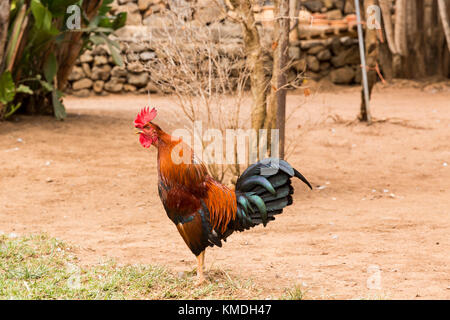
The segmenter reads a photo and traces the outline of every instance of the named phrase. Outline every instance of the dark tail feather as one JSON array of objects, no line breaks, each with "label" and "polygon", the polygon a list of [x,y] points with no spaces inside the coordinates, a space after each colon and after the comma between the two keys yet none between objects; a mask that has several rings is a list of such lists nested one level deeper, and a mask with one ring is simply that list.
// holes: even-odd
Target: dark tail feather
[{"label": "dark tail feather", "polygon": [[294,190],[291,184],[291,178],[297,177],[312,189],[310,184],[305,177],[288,163],[283,160],[269,158],[261,161],[247,168],[237,181],[236,186],[236,195],[238,208],[236,221],[234,221],[232,226],[233,230],[243,231],[261,223],[265,226],[270,221],[275,219],[274,215],[282,213],[283,209],[293,203],[292,195]]},{"label": "dark tail feather", "polygon": [[294,171],[295,177],[299,178],[302,181],[312,190],[312,186],[311,185],[303,175],[298,171],[294,168],[293,167]]}]

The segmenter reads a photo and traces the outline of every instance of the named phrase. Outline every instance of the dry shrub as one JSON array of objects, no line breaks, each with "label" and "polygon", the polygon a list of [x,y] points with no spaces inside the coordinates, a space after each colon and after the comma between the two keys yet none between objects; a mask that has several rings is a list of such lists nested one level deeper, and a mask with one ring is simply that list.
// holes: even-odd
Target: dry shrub
[{"label": "dry shrub", "polygon": [[[194,135],[203,136],[201,132],[194,132],[194,122],[198,121],[202,122],[203,131],[210,129],[217,129],[221,131],[224,138],[226,129],[236,129],[246,127],[241,114],[241,107],[247,101],[245,97],[245,90],[248,85],[249,72],[246,67],[242,43],[233,38],[228,38],[220,33],[220,29],[201,26],[192,22],[188,22],[171,12],[167,12],[165,22],[152,32],[151,44],[155,51],[157,57],[145,64],[145,69],[150,73],[152,82],[163,92],[175,96],[177,104],[190,123],[189,131]],[[228,172],[235,177],[240,174],[239,165],[223,165],[211,162],[208,167],[212,177],[223,182]],[[207,143],[202,140],[202,148],[207,148]]]}]

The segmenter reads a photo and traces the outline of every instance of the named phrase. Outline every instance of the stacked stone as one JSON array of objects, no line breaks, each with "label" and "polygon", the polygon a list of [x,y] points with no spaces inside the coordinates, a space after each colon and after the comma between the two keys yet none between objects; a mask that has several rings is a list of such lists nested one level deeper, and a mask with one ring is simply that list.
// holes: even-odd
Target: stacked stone
[{"label": "stacked stone", "polygon": [[[224,11],[211,0],[198,0],[194,1],[180,0],[167,1],[153,0],[115,0],[112,5],[112,13],[128,12],[127,26],[117,32],[117,39],[120,43],[121,54],[126,62],[124,67],[116,67],[106,45],[97,46],[92,50],[86,50],[78,60],[69,79],[69,84],[66,91],[78,96],[87,96],[91,94],[105,95],[111,93],[121,93],[134,92],[139,93],[158,92],[158,88],[151,80],[151,76],[144,66],[153,59],[157,59],[155,49],[149,41],[148,31],[150,27],[155,31],[169,21],[164,17],[168,10],[176,11],[178,16],[182,15],[188,21],[194,25],[201,25],[211,27],[213,37],[220,36],[228,39],[223,47],[224,55],[233,56],[237,52],[236,48],[243,48],[242,33],[239,24],[226,18]],[[349,84],[360,83],[361,79],[359,52],[356,39],[347,37],[311,40],[299,40],[291,35],[289,53],[293,61],[289,76],[294,78],[299,73],[303,73],[307,77],[317,81],[327,76],[334,84]],[[298,4],[303,13],[320,13],[326,15],[327,19],[339,20],[349,14],[354,13],[353,0],[301,0]],[[260,30],[263,38],[271,39],[271,33],[270,27],[260,22]],[[260,5],[254,6],[256,20],[264,14],[264,0]]]},{"label": "stacked stone", "polygon": [[115,65],[107,47],[103,45],[97,46],[92,50],[86,50],[79,58],[69,77],[69,85],[66,91],[77,96],[87,96],[93,93],[103,95],[110,93],[133,92],[145,93],[149,92],[156,93],[156,88],[149,79],[149,73],[144,70],[145,63],[156,56],[154,52],[147,48],[146,44],[126,43],[120,43],[122,56],[129,62],[123,67]]},{"label": "stacked stone", "polygon": [[294,60],[293,67],[296,73],[304,72],[306,77],[317,81],[327,76],[334,84],[345,84],[360,83],[361,79],[359,50],[357,40],[349,37],[343,37],[341,38],[332,38],[324,40],[311,40],[297,41],[297,43],[291,43],[289,50],[290,57]]}]

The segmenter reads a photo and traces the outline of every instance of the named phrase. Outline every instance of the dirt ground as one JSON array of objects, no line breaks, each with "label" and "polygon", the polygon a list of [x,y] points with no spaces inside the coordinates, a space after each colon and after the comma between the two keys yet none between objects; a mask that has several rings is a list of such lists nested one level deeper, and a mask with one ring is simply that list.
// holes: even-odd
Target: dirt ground
[{"label": "dirt ground", "polygon": [[[295,182],[294,204],[267,226],[232,235],[224,247],[207,250],[206,259],[207,267],[226,269],[231,275],[245,279],[250,278],[263,289],[263,296],[278,297],[296,284],[301,285],[309,298],[378,299],[450,299],[450,124],[450,91],[428,90],[399,86],[375,89],[371,111],[378,121],[371,126],[353,122],[358,111],[360,97],[358,88],[348,88],[314,94],[308,98],[293,93],[288,96],[288,114],[295,112],[289,120],[287,133],[290,139],[296,141],[295,149],[288,160],[317,187],[311,192],[299,181]],[[131,124],[137,111],[148,103],[148,96],[123,95],[85,98],[67,97],[68,119],[60,123],[51,118],[19,116],[16,121],[0,123],[0,230],[6,233],[26,234],[44,232],[75,244],[82,263],[89,265],[112,257],[122,263],[144,263],[164,265],[175,272],[194,269],[195,260],[164,211],[157,193],[156,151],[141,148]],[[174,104],[167,97],[151,97],[151,103],[159,108],[157,123],[169,131],[180,125],[173,117]]]}]

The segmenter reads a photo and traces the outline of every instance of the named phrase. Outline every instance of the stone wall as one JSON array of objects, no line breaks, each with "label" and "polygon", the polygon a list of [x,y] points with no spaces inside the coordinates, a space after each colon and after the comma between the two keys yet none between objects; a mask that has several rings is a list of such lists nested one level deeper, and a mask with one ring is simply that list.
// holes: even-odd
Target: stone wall
[{"label": "stone wall", "polygon": [[[217,33],[226,34],[231,51],[233,46],[243,46],[240,25],[228,19],[224,10],[209,0],[186,1],[182,0],[165,1],[155,0],[116,0],[113,4],[113,12],[128,12],[127,26],[115,32],[120,45],[121,53],[126,62],[124,67],[115,66],[106,46],[101,45],[85,52],[78,60],[69,78],[69,82],[66,92],[79,96],[87,96],[91,94],[105,95],[111,93],[135,92],[137,93],[158,92],[158,88],[151,80],[151,74],[145,70],[143,65],[156,58],[155,49],[149,39],[149,30],[155,31],[166,23],[165,16],[168,11],[173,11],[193,25],[207,26]],[[352,84],[361,82],[359,54],[356,38],[352,36],[338,36],[321,39],[300,40],[297,34],[302,34],[302,28],[310,23],[309,16],[332,20],[343,21],[354,12],[353,0],[307,0],[298,2],[300,12],[298,29],[291,33],[289,53],[294,61],[289,75],[295,78],[296,74],[303,73],[307,77],[317,81],[327,76],[335,84]],[[264,20],[266,16],[265,6],[255,6],[254,10],[262,35],[270,42],[270,21]]]}]

